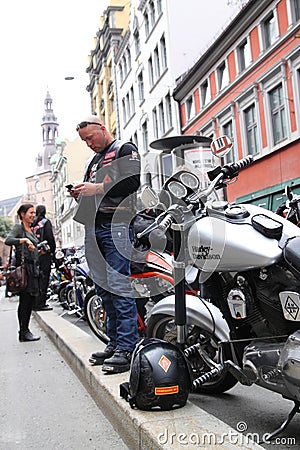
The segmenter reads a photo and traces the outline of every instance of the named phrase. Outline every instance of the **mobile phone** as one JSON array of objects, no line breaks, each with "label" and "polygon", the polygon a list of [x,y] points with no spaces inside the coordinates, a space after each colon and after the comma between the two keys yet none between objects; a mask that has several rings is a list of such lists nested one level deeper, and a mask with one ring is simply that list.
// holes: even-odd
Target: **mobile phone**
[{"label": "mobile phone", "polygon": [[74,186],[72,185],[74,184],[69,184],[65,186],[68,190],[72,190]]}]

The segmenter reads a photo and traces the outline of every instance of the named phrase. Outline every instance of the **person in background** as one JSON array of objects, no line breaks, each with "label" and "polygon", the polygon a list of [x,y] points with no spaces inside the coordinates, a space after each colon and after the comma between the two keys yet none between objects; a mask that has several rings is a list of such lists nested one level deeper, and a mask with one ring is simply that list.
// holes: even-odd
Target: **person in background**
[{"label": "person in background", "polygon": [[25,266],[27,274],[27,287],[25,291],[19,293],[19,304],[17,313],[19,324],[19,342],[30,341],[36,341],[40,339],[40,336],[34,336],[29,329],[29,325],[32,309],[36,298],[39,294],[39,255],[37,247],[38,243],[38,240],[31,228],[33,222],[35,217],[35,207],[31,204],[27,203],[21,205],[18,210],[17,213],[21,223],[15,225],[8,235],[5,241],[6,245],[15,247],[16,266],[21,265],[22,245],[24,246],[24,252]]},{"label": "person in background", "polygon": [[131,220],[135,212],[136,192],[140,185],[140,160],[137,148],[133,143],[114,140],[110,133],[96,116],[92,116],[78,124],[77,130],[82,140],[92,149],[95,154],[88,162],[83,182],[70,188],[68,193],[80,202],[73,220],[85,224],[85,251],[92,278],[95,283],[97,293],[101,297],[107,317],[107,331],[110,341],[104,351],[93,353],[88,361],[95,365],[102,365],[102,370],[107,373],[120,373],[129,370],[132,354],[138,338],[137,325],[137,310],[129,278],[133,231],[130,225]]},{"label": "person in background", "polygon": [[33,230],[38,238],[39,244],[47,240],[47,244],[41,247],[39,253],[39,259],[40,273],[39,278],[40,296],[36,299],[36,303],[32,309],[36,311],[41,311],[52,310],[53,308],[47,304],[47,292],[49,283],[52,261],[54,258],[56,246],[55,239],[51,222],[46,216],[46,209],[44,205],[38,205],[36,208],[36,217],[32,225]]}]

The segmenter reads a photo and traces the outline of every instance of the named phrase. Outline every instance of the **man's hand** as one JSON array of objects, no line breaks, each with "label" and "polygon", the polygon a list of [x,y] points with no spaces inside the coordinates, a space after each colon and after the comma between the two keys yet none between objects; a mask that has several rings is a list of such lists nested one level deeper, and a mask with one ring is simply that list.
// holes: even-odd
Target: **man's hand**
[{"label": "man's hand", "polygon": [[84,182],[73,187],[71,194],[74,198],[78,198],[78,196],[90,196],[98,194],[103,194],[104,192],[103,187],[103,183],[96,183]]}]

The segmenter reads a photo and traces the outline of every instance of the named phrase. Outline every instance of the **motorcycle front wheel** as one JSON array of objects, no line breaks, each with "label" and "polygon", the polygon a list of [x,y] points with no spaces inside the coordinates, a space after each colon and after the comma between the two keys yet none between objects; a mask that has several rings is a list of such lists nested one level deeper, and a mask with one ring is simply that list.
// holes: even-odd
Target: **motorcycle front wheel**
[{"label": "motorcycle front wheel", "polygon": [[[202,342],[202,347],[214,362],[219,363],[221,358],[220,351],[218,344],[219,340],[217,336],[193,325],[187,325],[187,331],[186,348],[199,342]],[[176,344],[177,331],[174,317],[163,314],[158,314],[150,317],[147,326],[147,336],[150,337],[162,339]],[[220,394],[232,388],[237,384],[237,380],[228,371],[226,373],[214,378],[212,381],[208,382],[194,390],[193,392],[207,394]],[[189,359],[191,366],[194,380],[195,379],[211,370],[198,354]],[[225,355],[225,358],[229,358],[231,355]]]},{"label": "motorcycle front wheel", "polygon": [[103,306],[101,298],[96,294],[95,289],[91,289],[86,295],[84,301],[84,309],[85,317],[89,326],[91,330],[103,343],[107,344],[110,341],[106,333],[106,315]]}]

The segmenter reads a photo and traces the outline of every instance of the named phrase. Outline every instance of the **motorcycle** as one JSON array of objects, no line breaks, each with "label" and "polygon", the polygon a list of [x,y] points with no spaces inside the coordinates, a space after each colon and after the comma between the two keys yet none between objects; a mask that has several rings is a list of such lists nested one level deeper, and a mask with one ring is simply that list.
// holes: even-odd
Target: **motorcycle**
[{"label": "motorcycle", "polygon": [[55,261],[52,265],[50,275],[47,294],[50,301],[59,303],[64,309],[68,309],[68,304],[66,296],[67,294],[67,287],[72,279],[72,275],[71,271],[66,262],[65,255],[61,250],[57,250],[55,254]]},{"label": "motorcycle", "polygon": [[[173,233],[175,294],[164,298],[151,309],[146,335],[173,342],[182,348],[190,362],[194,378],[193,385],[194,392],[209,394],[218,394],[229,390],[239,382],[246,387],[255,384],[277,393],[294,402],[294,406],[286,420],[280,427],[269,435],[270,440],[282,432],[299,410],[300,402],[300,229],[292,223],[270,211],[252,204],[237,204],[219,199],[218,192],[226,189],[227,184],[235,180],[242,169],[253,163],[253,158],[249,156],[237,162],[218,167],[208,172],[209,183],[207,188],[201,189],[196,176],[190,171],[180,170],[167,180],[159,197],[151,188],[146,188],[142,194],[143,204],[156,205],[164,197],[165,209],[150,227],[140,233],[140,237],[155,229],[165,232],[170,229]],[[200,299],[185,293],[185,273],[188,266],[198,269],[198,278],[201,295]],[[215,156],[223,157],[230,149],[228,137],[221,137],[210,144]]]},{"label": "motorcycle", "polygon": [[[147,318],[152,307],[163,298],[173,292],[174,282],[172,274],[172,256],[166,252],[159,252],[144,249],[137,258],[133,258],[133,262],[131,265],[131,276],[130,276],[133,294],[136,301],[138,313],[138,332],[140,337],[146,337],[146,326]],[[84,314],[88,324],[93,333],[106,345],[109,341],[106,331],[106,314],[102,302],[101,297],[97,295],[95,287],[92,287],[85,297],[84,302]]]},{"label": "motorcycle", "polygon": [[291,187],[287,185],[285,188],[285,195],[287,198],[287,200],[281,203],[276,210],[275,213],[285,218],[293,223],[299,227],[300,225],[300,195],[294,194],[292,191]]},{"label": "motorcycle", "polygon": [[81,319],[81,318],[85,319],[85,310],[84,305],[86,296],[94,284],[89,276],[89,268],[85,257],[82,251],[78,250],[73,254],[67,257],[65,261],[66,266],[72,277],[64,287],[64,296],[66,303],[66,309],[68,310],[61,315],[67,314],[66,313],[70,315],[75,314]]}]

